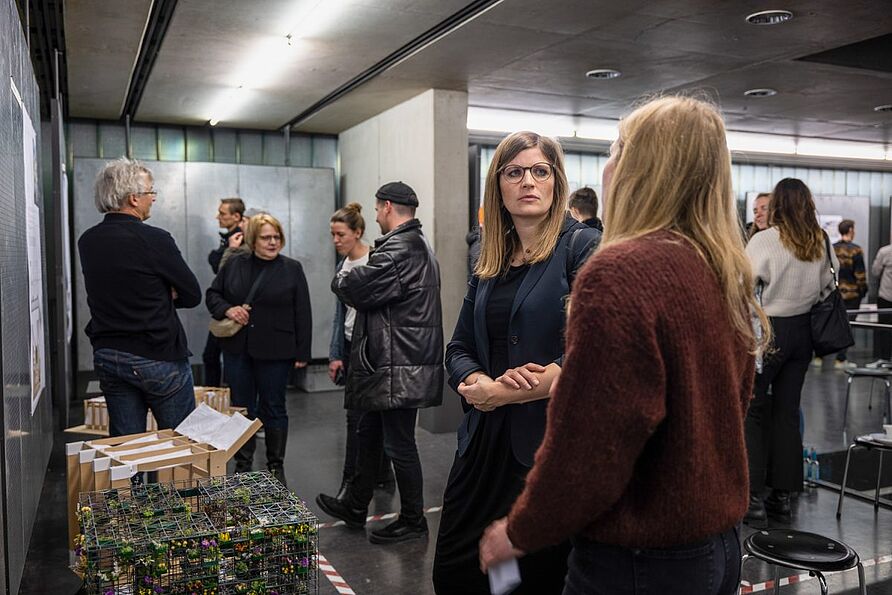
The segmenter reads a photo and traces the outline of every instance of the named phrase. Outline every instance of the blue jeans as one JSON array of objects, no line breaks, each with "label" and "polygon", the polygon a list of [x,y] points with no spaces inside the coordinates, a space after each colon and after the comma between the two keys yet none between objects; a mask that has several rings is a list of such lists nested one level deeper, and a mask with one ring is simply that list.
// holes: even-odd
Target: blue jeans
[{"label": "blue jeans", "polygon": [[101,390],[105,397],[109,416],[109,435],[114,436],[145,432],[147,412],[150,408],[160,429],[173,428],[180,424],[195,408],[195,401],[192,372],[187,359],[176,361],[162,361],[148,359],[118,350],[104,348],[94,351],[94,368],[98,376]]},{"label": "blue jeans", "polygon": [[227,380],[230,386],[233,405],[248,408],[248,416],[252,419],[259,417],[265,428],[287,430],[288,420],[286,405],[286,395],[287,383],[294,360],[258,360],[246,354],[232,354],[224,352],[223,357]]},{"label": "blue jeans", "polygon": [[579,536],[572,540],[573,548],[568,559],[568,570],[563,595],[686,595],[695,593],[699,595],[736,595],[739,586],[741,555],[738,531],[736,527],[697,543],[660,549],[632,549],[596,543]]}]

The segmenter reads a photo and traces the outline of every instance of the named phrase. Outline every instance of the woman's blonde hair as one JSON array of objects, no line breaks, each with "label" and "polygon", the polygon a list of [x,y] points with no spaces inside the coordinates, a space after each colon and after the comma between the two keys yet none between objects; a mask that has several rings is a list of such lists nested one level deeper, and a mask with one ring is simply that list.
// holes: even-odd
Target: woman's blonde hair
[{"label": "woman's blonde hair", "polygon": [[[768,345],[771,325],[754,297],[754,283],[751,264],[745,253],[743,236],[731,183],[731,162],[722,117],[712,104],[693,98],[673,96],[650,100],[620,122],[615,170],[609,188],[604,191],[604,232],[601,248],[660,230],[670,230],[690,242],[715,274],[720,286],[733,326],[754,352]],[[756,338],[750,312],[757,314],[763,331],[760,338]]]},{"label": "woman's blonde hair", "polygon": [[825,250],[823,234],[816,216],[816,209],[811,192],[805,183],[796,178],[785,178],[778,182],[773,191],[769,207],[769,225],[778,228],[781,243],[800,260],[812,262],[823,258]]},{"label": "woman's blonde hair", "polygon": [[486,177],[483,201],[483,226],[480,256],[474,272],[481,279],[491,278],[501,275],[510,265],[510,259],[520,242],[510,214],[504,206],[499,183],[500,170],[524,150],[538,147],[554,170],[554,192],[552,204],[544,220],[540,223],[535,242],[530,248],[526,261],[530,263],[541,262],[548,259],[554,250],[563,227],[566,211],[568,183],[564,169],[564,155],[561,147],[555,140],[527,131],[513,133],[501,141],[496,149]]},{"label": "woman's blonde hair", "polygon": [[279,247],[283,249],[286,243],[286,238],[281,223],[273,216],[267,213],[261,213],[251,217],[247,226],[245,233],[245,242],[253,252],[257,239],[264,224],[268,224],[274,227],[276,231],[281,237]]}]

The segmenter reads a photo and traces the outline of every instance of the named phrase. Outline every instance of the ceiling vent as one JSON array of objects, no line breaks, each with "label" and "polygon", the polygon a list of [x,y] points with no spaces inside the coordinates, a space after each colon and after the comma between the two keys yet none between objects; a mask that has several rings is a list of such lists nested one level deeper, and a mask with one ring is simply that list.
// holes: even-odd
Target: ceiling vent
[{"label": "ceiling vent", "polygon": [[746,21],[751,24],[758,25],[777,25],[788,21],[793,18],[793,13],[786,10],[767,10],[754,13],[746,17]]},{"label": "ceiling vent", "polygon": [[776,89],[766,88],[758,88],[754,89],[751,89],[744,92],[744,95],[748,97],[768,97],[776,95],[777,93]]},{"label": "ceiling vent", "polygon": [[594,69],[586,72],[586,77],[599,80],[606,80],[618,78],[623,74],[620,71],[612,69]]}]

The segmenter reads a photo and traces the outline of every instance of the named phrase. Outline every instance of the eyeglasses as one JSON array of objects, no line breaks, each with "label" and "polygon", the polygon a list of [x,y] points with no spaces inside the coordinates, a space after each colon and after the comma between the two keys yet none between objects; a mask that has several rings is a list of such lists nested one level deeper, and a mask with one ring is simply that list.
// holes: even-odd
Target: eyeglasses
[{"label": "eyeglasses", "polygon": [[546,162],[539,162],[527,167],[511,164],[502,167],[500,173],[507,182],[512,183],[518,183],[522,181],[525,176],[525,172],[529,171],[533,179],[538,182],[542,182],[546,181],[552,177],[554,170],[554,166]]},{"label": "eyeglasses", "polygon": [[281,241],[282,238],[281,235],[276,234],[274,235],[262,235],[257,238],[263,242],[273,242],[277,243]]},{"label": "eyeglasses", "polygon": [[138,192],[133,193],[133,194],[138,196],[145,195],[157,196],[158,192],[154,190],[150,190],[152,191]]}]

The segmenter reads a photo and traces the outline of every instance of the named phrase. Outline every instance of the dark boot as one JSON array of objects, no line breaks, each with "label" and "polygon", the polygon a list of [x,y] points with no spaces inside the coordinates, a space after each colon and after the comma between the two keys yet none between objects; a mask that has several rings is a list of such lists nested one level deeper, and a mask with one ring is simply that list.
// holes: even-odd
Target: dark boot
[{"label": "dark boot", "polygon": [[284,460],[286,449],[288,434],[287,428],[266,428],[265,432],[265,436],[267,463],[267,468],[279,481],[283,486],[287,487],[284,471]]},{"label": "dark boot", "polygon": [[234,457],[236,462],[235,473],[241,473],[249,472],[252,471],[254,454],[256,446],[256,441],[254,436],[251,436],[248,440],[236,453]]},{"label": "dark boot", "polygon": [[346,477],[346,476],[342,478],[342,482],[338,492],[335,498],[339,500],[344,500],[347,496],[353,483],[352,477]]},{"label": "dark boot", "polygon": [[791,521],[792,516],[790,500],[790,491],[773,489],[771,493],[765,502],[765,508],[768,514],[771,518],[780,522],[787,523]]},{"label": "dark boot", "polygon": [[344,522],[348,528],[355,529],[361,529],[365,526],[367,512],[366,508],[357,507],[353,502],[348,490],[344,498],[338,498],[323,494],[319,494],[316,498],[316,502],[325,513]]},{"label": "dark boot", "polygon": [[765,504],[758,494],[750,493],[749,507],[743,521],[747,525],[755,529],[764,529],[768,527],[767,516]]}]

